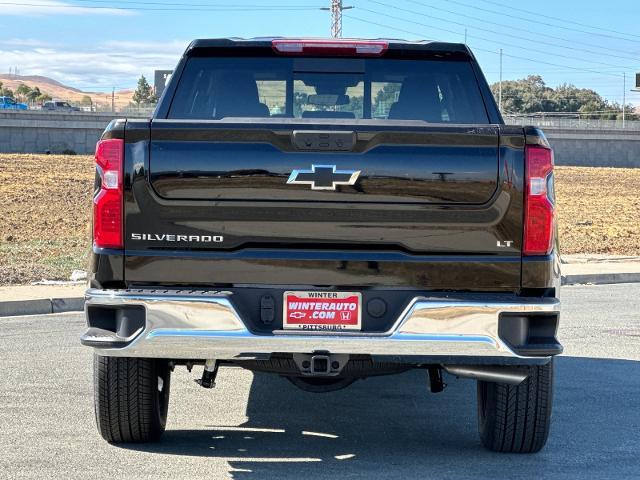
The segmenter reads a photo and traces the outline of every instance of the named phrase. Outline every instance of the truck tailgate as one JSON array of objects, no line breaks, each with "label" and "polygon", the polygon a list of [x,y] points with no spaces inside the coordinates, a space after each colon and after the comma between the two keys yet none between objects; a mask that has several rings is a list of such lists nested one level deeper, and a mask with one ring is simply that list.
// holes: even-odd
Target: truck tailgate
[{"label": "truck tailgate", "polygon": [[[162,283],[169,270],[174,283],[232,284],[264,282],[271,273],[270,284],[405,285],[460,289],[462,279],[476,290],[519,287],[522,226],[522,130],[493,126],[412,126],[410,122],[395,127],[329,122],[274,124],[156,120],[152,123],[130,121],[127,126],[127,153],[133,159],[132,193],[125,206],[126,280],[136,283]],[[287,183],[294,170],[312,172],[314,167],[335,167],[336,172],[360,172],[354,185],[336,184],[335,189],[314,189],[313,183]],[[176,262],[192,262],[200,267],[180,270],[191,272],[190,278],[177,278]],[[331,140],[353,137],[352,144],[336,146]],[[269,266],[282,266],[276,278]],[[331,145],[320,147],[322,139],[328,140]],[[320,183],[327,179],[311,176]]]}]

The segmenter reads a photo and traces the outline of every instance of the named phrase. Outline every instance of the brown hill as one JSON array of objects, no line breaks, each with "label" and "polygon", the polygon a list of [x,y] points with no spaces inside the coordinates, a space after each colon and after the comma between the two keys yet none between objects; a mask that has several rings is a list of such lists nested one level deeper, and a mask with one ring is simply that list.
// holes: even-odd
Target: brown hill
[{"label": "brown hill", "polygon": [[[6,87],[15,90],[21,83],[33,88],[37,86],[41,92],[49,94],[53,99],[67,101],[73,104],[78,104],[85,95],[91,97],[94,104],[99,108],[107,108],[111,106],[111,93],[101,92],[85,92],[75,88],[63,84],[53,79],[43,76],[37,76],[0,74],[0,82]],[[125,107],[132,101],[133,90],[123,90],[115,92],[115,104],[117,108]]]}]

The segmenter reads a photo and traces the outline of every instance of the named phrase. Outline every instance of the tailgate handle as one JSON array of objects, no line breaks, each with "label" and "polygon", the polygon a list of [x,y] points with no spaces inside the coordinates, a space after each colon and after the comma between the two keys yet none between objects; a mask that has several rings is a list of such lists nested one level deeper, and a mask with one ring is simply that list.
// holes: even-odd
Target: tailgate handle
[{"label": "tailgate handle", "polygon": [[322,131],[314,130],[310,131],[300,130],[294,130],[292,133],[292,142],[295,147],[300,150],[331,151],[348,151],[353,149],[356,143],[356,136],[354,131]]}]

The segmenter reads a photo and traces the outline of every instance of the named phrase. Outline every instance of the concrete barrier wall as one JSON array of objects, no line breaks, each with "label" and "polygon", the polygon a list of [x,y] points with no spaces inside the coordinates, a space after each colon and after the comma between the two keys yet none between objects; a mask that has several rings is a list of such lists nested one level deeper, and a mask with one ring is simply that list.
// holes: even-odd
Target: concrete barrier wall
[{"label": "concrete barrier wall", "polygon": [[90,154],[94,152],[96,143],[108,123],[115,118],[122,118],[123,114],[73,113],[56,113],[36,111],[20,112],[8,112],[0,111],[0,153],[40,153],[49,152],[53,153],[72,152],[79,154]]},{"label": "concrete barrier wall", "polygon": [[557,165],[578,166],[625,167],[640,168],[640,131],[612,130],[574,130],[546,128],[544,131],[554,150]]},{"label": "concrete barrier wall", "polygon": [[[33,153],[73,151],[79,154],[90,154],[94,152],[95,144],[106,125],[114,118],[122,118],[122,114],[107,114],[73,113],[65,114],[35,111],[21,112],[0,112],[0,152]],[[595,129],[576,130],[546,127],[544,130],[556,153],[556,164],[561,165],[586,166],[640,167],[640,131]]]}]

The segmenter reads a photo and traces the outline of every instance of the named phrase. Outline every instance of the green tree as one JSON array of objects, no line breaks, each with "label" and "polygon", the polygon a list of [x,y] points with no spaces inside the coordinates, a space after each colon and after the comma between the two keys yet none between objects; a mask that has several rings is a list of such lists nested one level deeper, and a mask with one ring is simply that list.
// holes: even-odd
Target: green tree
[{"label": "green tree", "polygon": [[138,81],[137,87],[133,95],[133,101],[137,106],[143,105],[147,105],[157,103],[157,98],[152,88],[147,81],[143,74]]},{"label": "green tree", "polygon": [[4,96],[14,99],[14,92],[10,89],[6,87],[3,87],[3,85],[1,81],[0,83],[0,96]]},{"label": "green tree", "polygon": [[294,92],[294,106],[293,104],[294,116],[295,118],[301,117],[304,107],[307,103],[307,99],[308,95],[303,92]]},{"label": "green tree", "polygon": [[[524,79],[512,81],[506,81],[502,82],[502,104],[503,112],[510,113],[530,113],[548,111],[557,111],[557,105],[555,105],[552,93],[553,89],[547,87],[541,76],[533,75]],[[495,97],[498,98],[499,88],[499,84],[493,84],[491,87]]]},{"label": "green tree", "polygon": [[90,96],[89,95],[85,95],[81,98],[80,103],[81,105],[86,106],[92,106],[93,102]]},{"label": "green tree", "polygon": [[40,87],[35,86],[32,90],[31,88],[29,92],[27,95],[28,100],[32,102],[35,102],[42,94],[42,93],[39,88]]},{"label": "green tree", "polygon": [[344,105],[338,105],[336,109],[337,111],[348,112],[352,112],[356,118],[362,118],[363,112],[364,99],[363,96],[350,96],[348,104]]},{"label": "green tree", "polygon": [[36,99],[37,102],[42,103],[52,100],[52,97],[47,93],[41,93]]},{"label": "green tree", "polygon": [[30,87],[25,84],[22,83],[16,88],[15,93],[16,95],[19,99],[24,100],[28,99],[30,94],[32,90]]},{"label": "green tree", "polygon": [[[577,113],[584,118],[617,119],[622,118],[622,105],[603,99],[595,90],[578,88],[573,85],[565,83],[555,88],[548,87],[540,76],[533,75],[523,79],[502,82],[502,109],[504,113],[513,114],[540,113],[540,112]],[[633,113],[633,105],[626,106],[628,120],[638,117]],[[499,83],[495,83],[490,87],[497,100],[499,94]]]},{"label": "green tree", "polygon": [[372,109],[372,116],[375,118],[386,117],[393,103],[397,102],[402,83],[386,83],[377,93],[374,99]]}]

